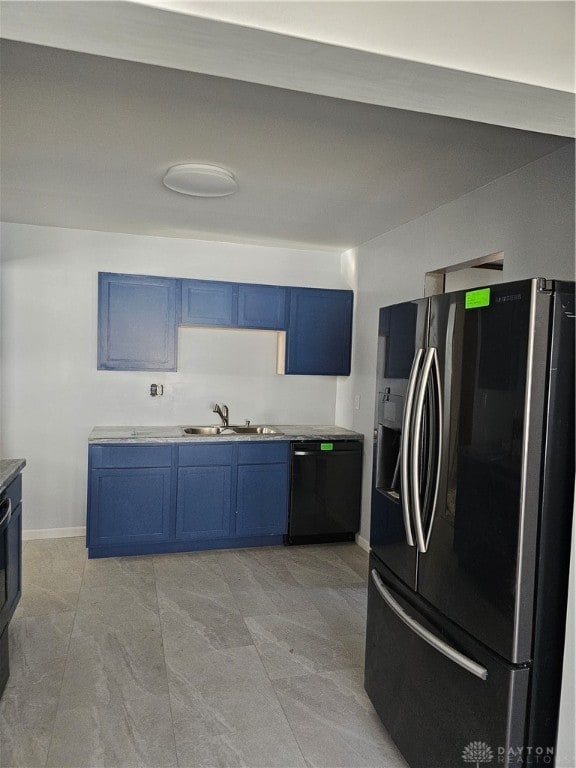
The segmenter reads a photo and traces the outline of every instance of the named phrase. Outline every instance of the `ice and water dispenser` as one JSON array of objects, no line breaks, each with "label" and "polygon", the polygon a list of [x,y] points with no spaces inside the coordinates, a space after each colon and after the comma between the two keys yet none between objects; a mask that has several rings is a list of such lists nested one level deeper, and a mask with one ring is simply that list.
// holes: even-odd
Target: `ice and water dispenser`
[{"label": "ice and water dispenser", "polygon": [[402,423],[405,399],[410,372],[415,353],[417,330],[418,308],[416,304],[403,304],[382,309],[379,318],[376,407],[375,420],[374,483],[376,490],[395,501],[400,501],[400,455]]}]

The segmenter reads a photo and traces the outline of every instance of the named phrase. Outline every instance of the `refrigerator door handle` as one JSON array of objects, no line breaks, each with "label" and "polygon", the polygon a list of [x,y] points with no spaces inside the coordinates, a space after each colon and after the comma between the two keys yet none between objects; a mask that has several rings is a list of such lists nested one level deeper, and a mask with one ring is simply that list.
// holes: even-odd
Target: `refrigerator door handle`
[{"label": "refrigerator door handle", "polygon": [[436,415],[438,427],[438,440],[436,460],[436,466],[434,491],[430,513],[430,518],[427,532],[423,552],[427,551],[434,521],[440,485],[443,450],[443,412],[442,397],[441,378],[437,348],[432,348],[433,352],[433,371],[435,382],[437,405],[437,411]]},{"label": "refrigerator door handle", "polygon": [[421,437],[425,397],[429,378],[436,351],[434,347],[429,347],[426,352],[418,392],[416,398],[414,421],[414,433],[411,448],[411,465],[410,469],[411,489],[414,514],[414,521],[418,550],[423,553],[427,551],[427,546],[424,534],[420,496],[419,467],[419,453]]},{"label": "refrigerator door handle", "polygon": [[380,595],[397,617],[422,639],[439,652],[464,669],[482,680],[486,680],[488,675],[487,669],[463,654],[435,635],[410,616],[394,598],[384,585],[376,569],[371,569],[371,578]]},{"label": "refrigerator door handle", "polygon": [[409,462],[410,430],[412,419],[412,412],[420,362],[424,353],[424,348],[418,348],[414,357],[409,377],[402,423],[402,432],[400,452],[401,462],[401,503],[408,546],[415,546],[410,515],[410,501]]}]

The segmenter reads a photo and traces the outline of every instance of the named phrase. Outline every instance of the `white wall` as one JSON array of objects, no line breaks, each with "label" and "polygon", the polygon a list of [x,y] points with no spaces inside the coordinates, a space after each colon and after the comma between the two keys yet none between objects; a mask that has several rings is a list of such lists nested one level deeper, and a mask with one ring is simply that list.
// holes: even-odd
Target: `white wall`
[{"label": "white wall", "polygon": [[445,279],[444,292],[464,290],[501,283],[507,280],[502,271],[498,270],[475,268],[468,268],[450,272],[445,274]]},{"label": "white wall", "polygon": [[[87,437],[93,425],[136,424],[144,425],[209,424],[219,421],[209,408],[213,401],[228,403],[234,423],[249,417],[253,422],[334,424],[338,381],[336,377],[278,376],[276,375],[276,333],[182,328],[179,333],[179,370],[174,373],[96,371],[97,272],[107,271],[336,288],[349,287],[341,271],[341,254],[287,249],[8,224],[2,227],[2,450],[5,457],[26,457],[24,529],[68,528],[85,525]],[[164,383],[165,395],[156,399],[149,396],[150,383]]]},{"label": "white wall", "polygon": [[501,251],[504,255],[503,279],[507,281],[538,276],[574,279],[574,155],[572,147],[566,147],[441,207],[432,212],[367,243],[356,250],[357,270],[357,305],[354,332],[353,375],[346,385],[355,395],[360,395],[360,410],[349,410],[353,422],[344,424],[364,433],[366,441],[363,505],[361,535],[369,540],[371,465],[371,448],[374,407],[378,312],[379,307],[423,296],[425,273]]}]

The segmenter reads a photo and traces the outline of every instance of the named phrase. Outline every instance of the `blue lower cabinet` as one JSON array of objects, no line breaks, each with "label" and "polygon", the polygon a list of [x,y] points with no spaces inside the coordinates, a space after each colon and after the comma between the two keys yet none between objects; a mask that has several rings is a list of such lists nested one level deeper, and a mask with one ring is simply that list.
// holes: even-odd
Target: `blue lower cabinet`
[{"label": "blue lower cabinet", "polygon": [[89,450],[90,466],[88,505],[87,538],[90,557],[102,557],[282,543],[282,536],[286,533],[288,504],[289,441],[218,442],[191,442],[170,446],[154,444],[126,445],[117,444],[91,445]]},{"label": "blue lower cabinet", "polygon": [[269,535],[281,535],[287,533],[288,491],[288,469],[287,464],[259,464],[255,465],[239,465],[238,470],[236,536]]},{"label": "blue lower cabinet", "polygon": [[175,536],[177,540],[202,539],[213,539],[227,537],[231,534],[231,468],[224,466],[200,466],[196,467],[179,467],[178,472],[178,482]]},{"label": "blue lower cabinet", "polygon": [[163,468],[105,469],[92,469],[90,497],[88,542],[89,547],[169,541],[170,533],[171,486],[171,468]]}]

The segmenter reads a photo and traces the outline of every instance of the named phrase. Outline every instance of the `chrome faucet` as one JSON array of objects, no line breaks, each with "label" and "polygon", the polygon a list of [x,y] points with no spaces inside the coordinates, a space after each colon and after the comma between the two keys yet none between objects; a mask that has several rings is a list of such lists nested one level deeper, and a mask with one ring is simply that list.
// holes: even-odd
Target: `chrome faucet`
[{"label": "chrome faucet", "polygon": [[220,406],[217,402],[213,408],[212,412],[218,414],[222,421],[222,425],[227,428],[229,424],[229,410],[227,405]]}]

